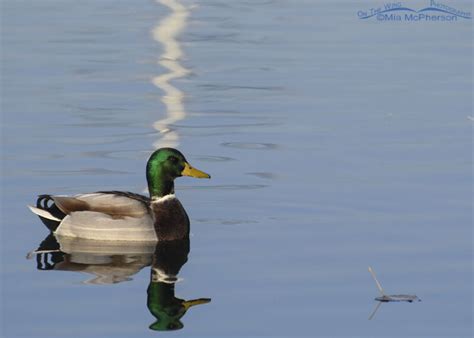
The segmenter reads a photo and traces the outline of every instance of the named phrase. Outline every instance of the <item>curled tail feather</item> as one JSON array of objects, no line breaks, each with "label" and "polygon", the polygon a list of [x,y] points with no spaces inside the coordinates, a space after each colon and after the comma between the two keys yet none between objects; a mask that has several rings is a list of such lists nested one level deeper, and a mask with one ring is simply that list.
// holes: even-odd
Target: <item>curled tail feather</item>
[{"label": "curled tail feather", "polygon": [[36,207],[28,206],[31,211],[40,217],[41,220],[50,231],[54,231],[59,225],[62,219],[66,216],[56,205],[53,199],[50,195],[39,195],[36,203]]}]

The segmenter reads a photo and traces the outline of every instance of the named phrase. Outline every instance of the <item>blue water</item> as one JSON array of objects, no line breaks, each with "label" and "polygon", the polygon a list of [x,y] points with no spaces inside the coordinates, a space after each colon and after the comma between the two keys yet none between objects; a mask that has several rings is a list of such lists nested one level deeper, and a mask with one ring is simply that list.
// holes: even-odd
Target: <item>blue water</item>
[{"label": "blue water", "polygon": [[[2,297],[2,334],[6,337],[136,337],[162,335],[193,337],[307,336],[316,337],[472,337],[472,40],[472,20],[464,19],[453,22],[385,22],[357,19],[357,11],[383,5],[376,1],[162,1],[9,1],[2,2]],[[147,157],[157,146],[177,146],[194,166],[212,174],[212,180],[177,179],[176,192],[191,218],[191,250],[176,283],[176,296],[185,299],[205,297],[213,301],[191,309],[182,317],[183,329],[172,333],[157,333],[148,328],[154,319],[147,307],[147,289],[150,278],[149,258],[128,281],[107,285],[86,284],[94,275],[68,271],[38,271],[35,259],[24,258],[49,232],[27,208],[40,193],[67,194],[113,189],[143,192],[146,186],[144,172]],[[378,291],[366,267],[372,265],[387,293],[416,294],[423,302],[383,304],[369,322]],[[449,5],[472,12],[469,1],[450,1]],[[426,1],[410,1],[410,8],[426,8]]]}]

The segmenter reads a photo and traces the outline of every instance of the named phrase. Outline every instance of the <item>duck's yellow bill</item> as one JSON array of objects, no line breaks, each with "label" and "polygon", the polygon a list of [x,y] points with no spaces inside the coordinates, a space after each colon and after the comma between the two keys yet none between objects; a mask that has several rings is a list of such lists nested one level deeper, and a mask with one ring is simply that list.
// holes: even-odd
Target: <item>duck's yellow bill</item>
[{"label": "duck's yellow bill", "polygon": [[209,298],[201,298],[199,299],[184,301],[182,304],[184,307],[186,311],[191,307],[194,306],[208,303],[212,300]]},{"label": "duck's yellow bill", "polygon": [[192,167],[186,162],[185,163],[185,167],[181,173],[184,176],[188,176],[198,178],[211,178],[210,175],[204,172],[199,170]]}]

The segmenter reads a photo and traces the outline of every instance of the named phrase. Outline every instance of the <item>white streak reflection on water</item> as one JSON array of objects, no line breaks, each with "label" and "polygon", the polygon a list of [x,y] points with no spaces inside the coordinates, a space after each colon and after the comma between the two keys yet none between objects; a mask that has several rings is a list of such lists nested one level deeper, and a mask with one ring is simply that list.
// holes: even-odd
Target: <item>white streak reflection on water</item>
[{"label": "white streak reflection on water", "polygon": [[163,47],[163,51],[160,57],[159,64],[169,71],[153,78],[152,83],[164,92],[162,100],[166,108],[167,113],[166,117],[154,123],[154,128],[162,134],[161,138],[154,143],[155,148],[166,147],[177,147],[179,144],[179,132],[171,128],[171,125],[185,118],[186,113],[183,101],[185,95],[182,91],[171,83],[172,80],[185,77],[191,72],[180,63],[183,58],[184,54],[177,38],[186,26],[189,14],[189,10],[179,2],[174,0],[159,0],[158,2],[167,7],[172,11],[169,15],[159,22],[152,32],[154,40],[160,43]]}]

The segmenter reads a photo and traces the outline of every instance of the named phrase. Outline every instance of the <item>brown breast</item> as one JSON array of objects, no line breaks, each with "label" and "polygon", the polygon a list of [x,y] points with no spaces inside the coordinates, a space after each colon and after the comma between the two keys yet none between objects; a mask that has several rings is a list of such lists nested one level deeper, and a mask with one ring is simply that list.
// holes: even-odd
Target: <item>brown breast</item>
[{"label": "brown breast", "polygon": [[160,240],[172,240],[186,238],[189,234],[189,219],[184,208],[177,198],[167,198],[166,200],[151,203],[151,209],[154,216],[154,220],[155,230],[159,241]]}]

